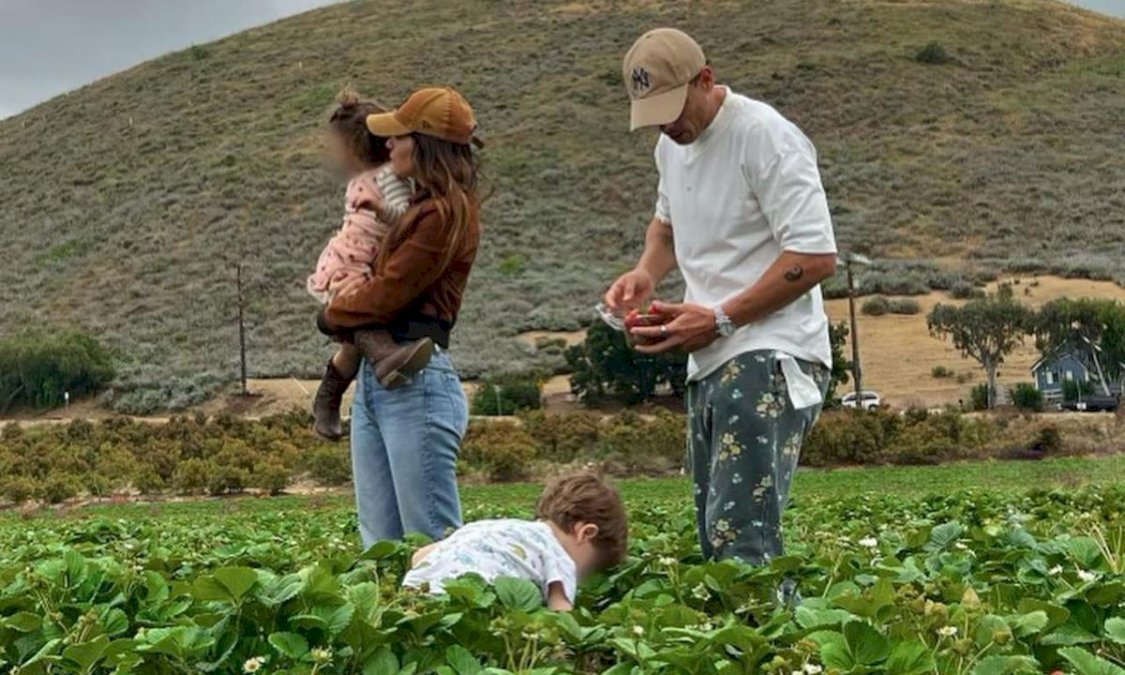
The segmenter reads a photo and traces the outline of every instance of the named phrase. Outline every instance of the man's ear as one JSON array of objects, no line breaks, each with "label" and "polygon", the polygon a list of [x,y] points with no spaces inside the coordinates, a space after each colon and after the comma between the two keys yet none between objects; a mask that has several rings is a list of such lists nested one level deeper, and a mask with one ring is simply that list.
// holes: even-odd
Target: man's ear
[{"label": "man's ear", "polygon": [[714,87],[715,81],[715,73],[713,67],[708,64],[701,69],[697,77],[700,88],[705,92],[709,91]]},{"label": "man's ear", "polygon": [[590,523],[585,523],[577,527],[576,536],[579,542],[593,541],[599,533],[599,528],[596,524]]}]

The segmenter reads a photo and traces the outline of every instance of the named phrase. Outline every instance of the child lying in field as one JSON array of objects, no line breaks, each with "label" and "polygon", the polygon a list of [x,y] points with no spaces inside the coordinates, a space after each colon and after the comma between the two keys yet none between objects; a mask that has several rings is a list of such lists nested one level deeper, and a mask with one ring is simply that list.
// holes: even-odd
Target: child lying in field
[{"label": "child lying in field", "polygon": [[433,594],[443,593],[443,582],[475,572],[490,583],[501,577],[521,578],[537,583],[549,610],[567,611],[573,608],[578,581],[596,571],[614,566],[624,558],[627,544],[627,517],[618,493],[594,474],[584,472],[553,480],[538,499],[535,521],[509,519],[477,521],[464,526],[445,539],[419,549],[413,556],[412,567],[403,580],[405,587],[426,588]]}]

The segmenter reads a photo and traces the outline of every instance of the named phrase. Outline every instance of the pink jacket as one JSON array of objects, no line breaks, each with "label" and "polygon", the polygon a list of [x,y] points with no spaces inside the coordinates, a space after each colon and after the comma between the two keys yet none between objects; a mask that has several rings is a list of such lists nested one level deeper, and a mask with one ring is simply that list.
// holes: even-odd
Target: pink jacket
[{"label": "pink jacket", "polygon": [[[364,172],[353,178],[348,184],[345,199],[345,211],[341,227],[320,254],[315,272],[307,278],[307,290],[322,302],[326,302],[332,297],[364,283],[372,275],[372,266],[383,242],[394,221],[408,208],[411,191],[409,184],[392,173],[388,164],[380,168]],[[377,211],[375,204],[377,198],[383,201],[382,213]]]}]

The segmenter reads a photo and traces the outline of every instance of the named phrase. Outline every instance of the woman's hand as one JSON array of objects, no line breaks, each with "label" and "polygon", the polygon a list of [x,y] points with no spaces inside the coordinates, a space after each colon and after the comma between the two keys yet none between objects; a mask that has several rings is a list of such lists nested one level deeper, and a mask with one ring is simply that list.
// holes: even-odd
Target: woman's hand
[{"label": "woman's hand", "polygon": [[704,306],[689,303],[673,304],[654,302],[651,309],[663,319],[660,326],[638,326],[630,329],[630,334],[636,339],[635,350],[645,354],[657,354],[680,348],[690,353],[708,346],[718,338],[714,311]]},{"label": "woman's hand", "polygon": [[620,276],[607,291],[604,297],[604,303],[612,310],[619,313],[638,308],[646,304],[655,291],[655,283],[652,277],[646,271],[635,269]]}]

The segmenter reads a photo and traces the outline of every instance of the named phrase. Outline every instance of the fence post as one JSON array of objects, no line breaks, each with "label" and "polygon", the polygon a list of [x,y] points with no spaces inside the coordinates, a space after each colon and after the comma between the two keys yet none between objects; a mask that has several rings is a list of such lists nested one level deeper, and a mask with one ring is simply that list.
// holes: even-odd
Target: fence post
[{"label": "fence post", "polygon": [[242,280],[242,265],[240,262],[236,267],[236,278],[238,313],[238,325],[240,357],[240,383],[242,396],[248,396],[246,347],[244,313],[244,300]]}]

